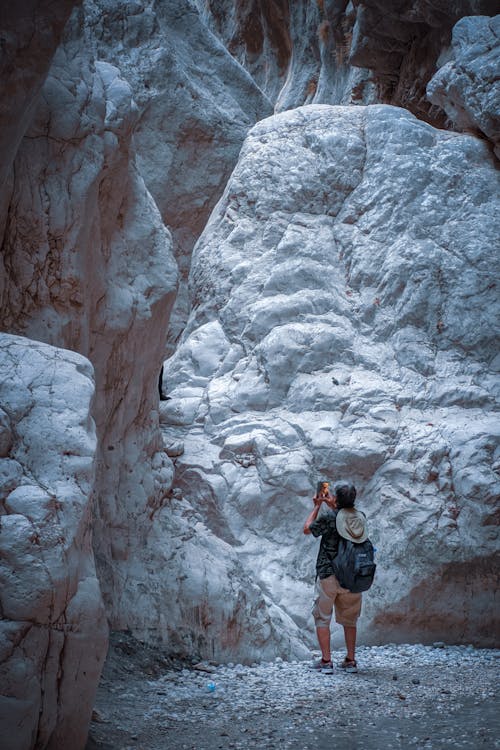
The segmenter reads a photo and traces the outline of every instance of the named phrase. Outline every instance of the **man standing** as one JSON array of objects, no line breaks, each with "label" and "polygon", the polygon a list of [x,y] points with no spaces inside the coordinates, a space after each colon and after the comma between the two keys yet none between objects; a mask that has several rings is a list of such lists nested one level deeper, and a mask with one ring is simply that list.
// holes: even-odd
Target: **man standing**
[{"label": "man standing", "polygon": [[[357,672],[357,665],[355,657],[356,627],[361,609],[362,593],[353,593],[341,587],[333,572],[332,563],[337,554],[340,537],[337,525],[341,529],[342,536],[355,542],[362,542],[367,537],[365,516],[354,508],[356,493],[355,486],[343,482],[336,485],[334,496],[330,495],[327,482],[326,490],[318,491],[313,499],[314,507],[304,525],[304,534],[311,534],[315,537],[322,536],[316,564],[316,582],[317,596],[313,610],[318,641],[323,656],[312,668],[327,674],[333,673],[330,645],[330,624],[334,607],[336,622],[343,626],[347,655],[339,666],[347,672]],[[328,506],[327,512],[318,518],[319,511],[323,502]],[[337,524],[337,516],[340,512],[341,523]]]}]

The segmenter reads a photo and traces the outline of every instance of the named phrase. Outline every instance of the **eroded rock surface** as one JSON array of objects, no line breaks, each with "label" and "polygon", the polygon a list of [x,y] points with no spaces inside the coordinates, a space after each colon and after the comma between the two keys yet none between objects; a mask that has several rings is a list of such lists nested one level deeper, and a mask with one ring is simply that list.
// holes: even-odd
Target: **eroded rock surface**
[{"label": "eroded rock surface", "polygon": [[96,394],[92,411],[98,432],[95,537],[103,589],[112,621],[119,627],[127,625],[127,614],[120,606],[120,592],[127,580],[127,572],[117,570],[135,556],[147,533],[150,513],[162,503],[170,485],[172,466],[162,447],[158,423],[158,375],[164,354],[169,311],[175,294],[177,271],[171,251],[171,238],[135,164],[135,153],[130,141],[138,117],[130,87],[111,64],[96,60],[92,40],[85,31],[81,10],[72,16],[44,87],[39,108],[15,159],[15,177],[9,199],[3,246],[2,327],[7,330],[79,351],[90,359],[95,366]]},{"label": "eroded rock surface", "polygon": [[430,100],[444,109],[452,121],[458,128],[484,134],[493,144],[496,154],[500,159],[500,15],[493,18],[483,17],[465,18],[458,22],[453,30],[451,49],[451,59],[443,65],[429,83],[427,91]]},{"label": "eroded rock surface", "polygon": [[388,8],[386,0],[362,0],[356,3],[356,16],[350,53],[350,63],[371,69],[377,83],[379,101],[390,103],[407,108],[419,117],[441,127],[450,125],[442,109],[430,103],[426,95],[426,85],[436,70],[438,58],[449,47],[453,25],[462,17],[477,15],[494,15],[498,9],[494,0],[416,0],[401,0]]},{"label": "eroded rock surface", "polygon": [[[213,547],[213,537],[230,542],[242,566],[277,608],[292,619],[295,634],[309,630],[316,544],[301,533],[317,478],[350,478],[359,489],[359,505],[367,514],[379,557],[379,573],[366,602],[361,631],[363,639],[430,640],[445,628],[449,639],[489,644],[498,625],[491,596],[498,531],[494,527],[494,503],[499,493],[498,360],[495,333],[498,323],[498,262],[494,245],[498,230],[498,178],[490,151],[480,139],[434,129],[403,110],[383,105],[351,108],[312,105],[265,120],[252,129],[225,192],[196,247],[191,279],[193,311],[180,347],[166,366],[170,400],[161,408],[166,444],[182,442],[184,451],[177,459],[171,524],[190,511],[201,520],[195,550],[179,546],[172,564],[193,572],[198,587],[213,577],[198,564],[200,550]],[[208,599],[208,621],[219,608]],[[200,635],[202,650],[210,650]],[[179,625],[188,619],[179,612]]]},{"label": "eroded rock surface", "polygon": [[200,12],[208,25],[222,40],[230,52],[251,75],[273,102],[277,112],[309,103],[347,104],[356,102],[367,103],[376,101],[376,91],[370,80],[369,72],[349,65],[349,52],[356,12],[352,5],[343,0],[328,0],[318,3],[301,0],[291,3],[287,0],[252,0],[235,3],[231,0],[196,0]]},{"label": "eroded rock surface", "polygon": [[131,87],[138,111],[134,140],[141,174],[173,236],[173,249],[179,265],[181,282],[170,326],[170,350],[184,327],[188,314],[187,283],[192,249],[225,185],[238,157],[239,151],[249,129],[258,120],[273,113],[271,104],[246,71],[237,63],[203,23],[194,5],[187,0],[149,1],[118,3],[113,0],[85,0],[86,23],[97,42],[100,57],[117,66]]},{"label": "eroded rock surface", "polygon": [[493,15],[499,10],[494,0],[442,0],[438,3],[428,0],[404,1],[389,4],[384,0],[322,0],[318,2],[275,0],[268,2],[264,0],[197,0],[200,13],[234,56],[251,74],[275,104],[275,112],[311,103],[352,104],[389,103],[407,108],[420,118],[440,127],[450,127],[457,118],[448,119],[449,105],[443,108],[443,102],[434,97],[431,104],[426,95],[426,85],[437,70],[439,57],[448,51],[453,25],[464,16]]},{"label": "eroded rock surface", "polygon": [[19,337],[0,333],[0,602],[2,618],[0,622],[0,722],[2,729],[1,745],[4,750],[82,748],[85,744],[95,693],[107,647],[107,625],[95,570],[91,541],[92,496],[95,468],[96,435],[89,409],[94,391],[92,366],[78,354]]}]

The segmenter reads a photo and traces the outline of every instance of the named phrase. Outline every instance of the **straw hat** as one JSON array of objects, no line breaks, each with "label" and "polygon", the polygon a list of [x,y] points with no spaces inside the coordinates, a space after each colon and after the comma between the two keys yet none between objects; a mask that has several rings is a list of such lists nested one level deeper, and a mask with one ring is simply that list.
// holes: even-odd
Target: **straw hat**
[{"label": "straw hat", "polygon": [[362,543],[368,538],[366,518],[362,512],[354,508],[344,509],[338,511],[336,518],[336,525],[338,533],[344,538],[355,543]]}]

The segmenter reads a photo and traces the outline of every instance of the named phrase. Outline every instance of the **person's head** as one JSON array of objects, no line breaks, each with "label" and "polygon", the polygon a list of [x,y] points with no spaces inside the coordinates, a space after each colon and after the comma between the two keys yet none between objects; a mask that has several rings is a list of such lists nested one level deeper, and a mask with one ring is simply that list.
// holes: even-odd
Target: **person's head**
[{"label": "person's head", "polygon": [[350,508],[354,507],[355,500],[356,496],[356,491],[355,487],[351,484],[345,483],[338,483],[335,487],[336,504],[339,509],[346,508]]}]

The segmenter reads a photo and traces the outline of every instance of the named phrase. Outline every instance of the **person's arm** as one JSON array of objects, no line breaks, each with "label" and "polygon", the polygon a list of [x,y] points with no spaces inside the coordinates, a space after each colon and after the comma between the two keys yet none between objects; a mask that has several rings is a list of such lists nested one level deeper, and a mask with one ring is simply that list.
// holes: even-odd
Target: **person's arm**
[{"label": "person's arm", "polygon": [[322,503],[323,499],[316,496],[313,499],[314,505],[313,509],[307,518],[304,525],[303,530],[303,534],[310,534],[310,527],[312,523],[316,520]]}]

